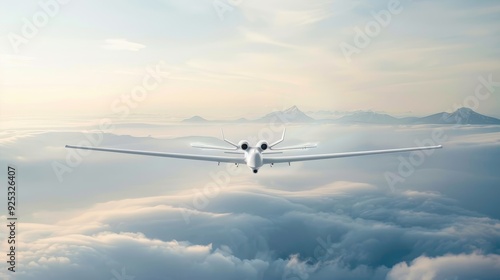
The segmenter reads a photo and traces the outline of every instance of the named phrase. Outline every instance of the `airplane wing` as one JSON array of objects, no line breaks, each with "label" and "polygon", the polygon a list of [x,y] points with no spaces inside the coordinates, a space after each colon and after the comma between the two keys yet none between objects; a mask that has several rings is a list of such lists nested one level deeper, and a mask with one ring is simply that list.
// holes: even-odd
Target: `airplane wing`
[{"label": "airplane wing", "polygon": [[292,156],[270,157],[263,157],[264,164],[287,163],[301,161],[319,160],[328,159],[347,157],[359,156],[380,154],[401,152],[405,152],[421,150],[435,149],[442,148],[442,144],[437,146],[420,147],[410,148],[395,149],[383,150],[365,151],[355,152],[337,153],[329,154],[307,155]]},{"label": "airplane wing", "polygon": [[279,151],[294,150],[304,150],[314,148],[318,147],[317,146],[316,144],[302,144],[304,145],[290,146],[287,147],[273,148],[269,150],[275,151]]},{"label": "airplane wing", "polygon": [[94,147],[78,146],[67,145],[64,147],[68,148],[100,151],[109,152],[129,154],[141,155],[152,156],[173,158],[193,160],[207,161],[218,162],[223,162],[232,163],[245,164],[245,161],[243,157],[231,157],[221,156],[201,155],[197,155],[174,153],[152,152],[147,151],[133,150],[118,149],[108,148],[98,148]]},{"label": "airplane wing", "polygon": [[239,149],[237,148],[232,147],[230,148],[217,146],[213,146],[202,144],[191,144],[192,147],[207,150],[220,150],[231,151],[235,151]]}]

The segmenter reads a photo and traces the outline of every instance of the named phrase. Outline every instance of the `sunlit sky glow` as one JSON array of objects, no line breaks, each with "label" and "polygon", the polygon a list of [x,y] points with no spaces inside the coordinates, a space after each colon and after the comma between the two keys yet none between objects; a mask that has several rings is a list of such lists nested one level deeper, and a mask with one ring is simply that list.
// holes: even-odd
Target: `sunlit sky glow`
[{"label": "sunlit sky glow", "polygon": [[[99,115],[112,113],[111,104],[122,95],[129,94],[135,86],[141,84],[147,67],[153,67],[163,60],[170,75],[157,89],[150,91],[146,100],[133,109],[134,113],[158,113],[179,117],[202,115],[209,118],[251,117],[295,105],[305,111],[326,110],[374,110],[397,114],[410,113],[420,115],[451,110],[473,94],[480,76],[492,75],[494,81],[500,81],[500,6],[497,1],[401,1],[402,12],[392,17],[387,27],[382,27],[381,32],[348,63],[338,44],[344,42],[354,45],[355,27],[363,28],[373,18],[372,13],[387,9],[388,1],[352,1],[244,0],[220,19],[212,0],[112,1],[93,1],[71,1],[60,9],[38,33],[16,52],[8,39],[13,33],[21,35],[25,18],[30,19],[41,9],[37,1],[11,1],[0,10],[2,40],[0,44],[0,115]],[[491,98],[480,103],[476,111],[496,116],[500,113],[499,87]]]}]

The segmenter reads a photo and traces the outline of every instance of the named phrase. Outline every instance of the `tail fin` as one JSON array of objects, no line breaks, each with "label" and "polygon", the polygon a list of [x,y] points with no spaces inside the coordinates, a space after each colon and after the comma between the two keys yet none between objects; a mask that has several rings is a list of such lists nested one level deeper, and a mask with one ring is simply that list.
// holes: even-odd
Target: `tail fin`
[{"label": "tail fin", "polygon": [[223,140],[236,148],[239,148],[238,145],[226,139],[224,133],[223,129],[221,127],[221,131]]},{"label": "tail fin", "polygon": [[286,132],[286,128],[284,128],[283,132],[282,137],[281,139],[269,145],[270,150],[271,149],[275,146],[279,144],[284,141]]}]

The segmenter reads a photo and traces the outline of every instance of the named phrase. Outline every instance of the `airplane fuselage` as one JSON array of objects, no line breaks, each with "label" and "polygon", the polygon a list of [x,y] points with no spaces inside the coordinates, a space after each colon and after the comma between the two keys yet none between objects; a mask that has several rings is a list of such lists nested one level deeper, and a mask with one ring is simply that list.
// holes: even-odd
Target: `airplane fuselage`
[{"label": "airplane fuselage", "polygon": [[252,147],[247,150],[249,151],[245,151],[245,161],[247,165],[253,172],[254,173],[258,173],[259,168],[263,166],[263,156],[261,151],[260,148],[259,148]]}]

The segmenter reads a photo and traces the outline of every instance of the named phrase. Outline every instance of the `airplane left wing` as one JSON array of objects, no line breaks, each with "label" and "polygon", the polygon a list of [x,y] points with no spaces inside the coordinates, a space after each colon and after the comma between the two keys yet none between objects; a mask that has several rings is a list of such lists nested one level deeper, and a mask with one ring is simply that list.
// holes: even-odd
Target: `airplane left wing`
[{"label": "airplane left wing", "polygon": [[359,152],[355,152],[337,153],[329,154],[307,155],[292,156],[272,157],[264,157],[263,162],[264,164],[285,163],[303,161],[318,160],[329,159],[347,157],[359,156],[381,154],[389,153],[404,152],[422,150],[437,149],[442,148],[442,144],[437,146],[418,147],[412,148],[393,149],[385,150],[363,151]]},{"label": "airplane left wing", "polygon": [[98,148],[94,147],[78,146],[67,145],[64,147],[68,148],[100,151],[109,152],[129,154],[141,155],[161,157],[176,158],[180,159],[197,160],[203,161],[222,162],[242,164],[245,164],[245,161],[243,157],[232,157],[222,156],[200,155],[185,154],[175,153],[151,152],[147,151],[133,150],[120,149],[106,148]]}]

